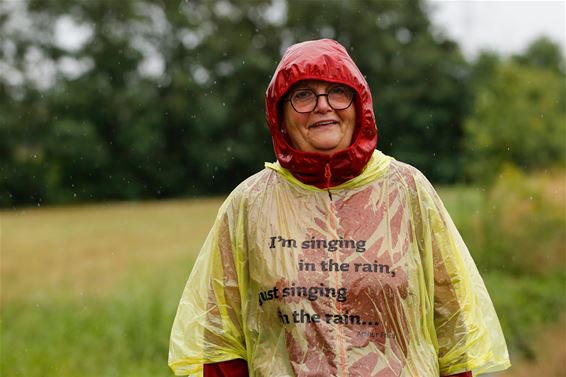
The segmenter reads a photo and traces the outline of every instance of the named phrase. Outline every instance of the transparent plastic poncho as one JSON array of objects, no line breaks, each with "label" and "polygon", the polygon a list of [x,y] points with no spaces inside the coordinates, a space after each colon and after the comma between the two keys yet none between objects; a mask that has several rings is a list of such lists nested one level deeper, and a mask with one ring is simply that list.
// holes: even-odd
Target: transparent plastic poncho
[{"label": "transparent plastic poncho", "polygon": [[184,290],[173,326],[170,345],[169,364],[177,375],[202,376],[203,364],[241,358],[248,362],[250,376],[393,376],[434,377],[472,370],[475,375],[505,369],[511,364],[499,322],[486,288],[466,247],[437,194],[423,175],[414,168],[376,151],[361,176],[326,191],[302,184],[278,164],[267,164],[265,169],[245,181],[226,199],[204,244]]}]

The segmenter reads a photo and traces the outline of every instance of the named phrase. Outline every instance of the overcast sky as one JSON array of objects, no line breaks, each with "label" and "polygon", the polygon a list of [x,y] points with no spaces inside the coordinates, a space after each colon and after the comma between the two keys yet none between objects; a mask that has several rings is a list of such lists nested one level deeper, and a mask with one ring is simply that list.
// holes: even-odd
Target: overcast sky
[{"label": "overcast sky", "polygon": [[566,1],[562,0],[546,1],[502,1],[486,0],[482,1],[444,0],[427,0],[434,9],[431,15],[434,23],[443,28],[449,36],[458,41],[464,53],[469,57],[474,57],[480,49],[490,49],[505,55],[522,51],[532,40],[544,34],[559,44],[566,55]]}]

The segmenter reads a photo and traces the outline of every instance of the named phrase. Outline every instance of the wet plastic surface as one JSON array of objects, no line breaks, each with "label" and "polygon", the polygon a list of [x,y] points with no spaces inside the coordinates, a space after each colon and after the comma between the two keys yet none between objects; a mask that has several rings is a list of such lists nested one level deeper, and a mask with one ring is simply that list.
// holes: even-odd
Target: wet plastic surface
[{"label": "wet plastic surface", "polygon": [[475,375],[504,369],[509,366],[508,353],[498,320],[485,286],[467,249],[434,189],[419,171],[376,151],[367,167],[358,177],[329,190],[322,190],[300,182],[278,164],[267,164],[265,169],[242,183],[226,200],[194,266],[182,297],[172,330],[169,363],[177,375],[202,375],[202,364],[241,358],[248,360],[250,376],[398,376],[435,377],[471,370]]}]

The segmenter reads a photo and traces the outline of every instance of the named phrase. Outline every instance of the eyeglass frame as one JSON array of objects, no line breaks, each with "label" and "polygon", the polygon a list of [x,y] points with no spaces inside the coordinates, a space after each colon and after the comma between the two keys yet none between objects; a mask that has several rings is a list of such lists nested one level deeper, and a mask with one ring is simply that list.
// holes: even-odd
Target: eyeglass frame
[{"label": "eyeglass frame", "polygon": [[[354,98],[356,93],[353,89],[346,85],[342,84],[337,84],[330,87],[327,93],[317,94],[314,90],[310,88],[296,89],[291,92],[287,97],[286,102],[290,102],[291,105],[294,111],[301,114],[307,114],[313,112],[317,108],[318,104],[319,97],[324,96],[326,97],[328,105],[335,111],[339,111],[348,109],[352,104],[354,102]],[[293,104],[292,99],[293,94],[299,90],[306,90],[310,91],[315,95],[316,99],[314,103],[315,104],[312,110],[303,112],[297,110]],[[331,90],[336,87],[343,87],[350,91],[352,95],[349,103],[346,107],[339,109],[334,108],[331,104],[329,100],[329,95]]]}]

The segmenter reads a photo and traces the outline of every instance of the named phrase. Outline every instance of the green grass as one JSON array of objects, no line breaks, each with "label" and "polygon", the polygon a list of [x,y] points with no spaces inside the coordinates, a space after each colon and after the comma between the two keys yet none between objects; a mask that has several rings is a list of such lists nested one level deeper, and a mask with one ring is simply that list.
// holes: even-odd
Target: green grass
[{"label": "green grass", "polygon": [[438,193],[441,197],[450,215],[460,232],[464,232],[463,236],[467,236],[465,240],[470,250],[474,250],[470,243],[472,241],[472,234],[465,233],[470,231],[479,220],[479,215],[485,199],[485,190],[471,186],[444,186],[437,189]]},{"label": "green grass", "polygon": [[[1,350],[0,375],[13,377],[137,376],[172,376],[167,364],[169,334],[178,301],[196,255],[213,221],[222,199],[195,200],[14,210],[2,212],[2,251]],[[511,274],[504,268],[489,265],[483,275],[496,307],[509,344],[515,354],[531,357],[536,353],[532,342],[543,325],[556,320],[566,309],[564,294],[565,274],[553,271],[543,274]],[[471,187],[444,187],[439,192],[474,256],[483,265],[485,253],[475,250],[486,245],[476,233],[489,214],[483,211],[489,203],[489,193]],[[518,253],[529,252],[519,248]]]},{"label": "green grass", "polygon": [[167,364],[167,357],[169,332],[187,272],[174,267],[132,277],[132,286],[117,287],[116,292],[103,298],[84,298],[80,299],[64,298],[36,300],[15,300],[3,308],[3,334],[2,375],[11,376],[171,376]]},{"label": "green grass", "polygon": [[497,272],[483,273],[483,278],[489,290],[504,332],[511,354],[516,356],[520,356],[529,360],[533,360],[540,356],[541,351],[545,352],[549,351],[538,349],[534,342],[547,325],[558,322],[566,310],[566,297],[565,292],[566,272],[556,272],[543,276],[526,276],[518,277]]},{"label": "green grass", "polygon": [[221,198],[195,201],[178,201],[138,204],[125,204],[16,210],[2,213],[2,267],[1,336],[2,346],[0,370],[2,376],[48,377],[97,376],[172,376],[167,364],[169,333],[181,293],[196,256],[220,205]]}]

